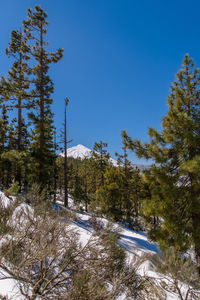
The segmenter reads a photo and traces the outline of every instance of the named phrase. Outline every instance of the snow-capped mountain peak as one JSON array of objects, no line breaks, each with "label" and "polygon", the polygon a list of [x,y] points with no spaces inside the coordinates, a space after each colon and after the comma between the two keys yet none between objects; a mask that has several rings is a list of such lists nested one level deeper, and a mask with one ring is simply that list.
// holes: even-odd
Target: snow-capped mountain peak
[{"label": "snow-capped mountain peak", "polygon": [[[93,151],[88,148],[80,144],[76,146],[74,146],[72,147],[67,149],[67,156],[69,157],[78,158],[82,159],[91,157],[92,152]],[[61,155],[64,156],[64,154],[62,151]]]},{"label": "snow-capped mountain peak", "polygon": [[[76,145],[78,146],[74,146],[70,148],[68,148],[67,152],[67,156],[70,157],[72,157],[76,159],[78,158],[82,159],[86,158],[90,158],[92,154],[92,150],[80,144]],[[111,158],[110,157],[110,162],[115,166],[117,166],[117,161]],[[64,154],[63,152],[59,155],[64,156]]]},{"label": "snow-capped mountain peak", "polygon": [[[76,145],[78,146],[74,146],[67,149],[67,156],[75,159],[79,158],[82,159],[86,158],[90,158],[92,154],[92,150],[88,148],[81,144]],[[142,165],[132,164],[133,168],[140,168],[138,169],[143,170],[147,168],[148,168],[148,166]],[[113,166],[118,166],[118,164],[116,160],[112,158],[108,159]],[[64,152],[63,152],[59,154],[62,156],[64,156]]]}]

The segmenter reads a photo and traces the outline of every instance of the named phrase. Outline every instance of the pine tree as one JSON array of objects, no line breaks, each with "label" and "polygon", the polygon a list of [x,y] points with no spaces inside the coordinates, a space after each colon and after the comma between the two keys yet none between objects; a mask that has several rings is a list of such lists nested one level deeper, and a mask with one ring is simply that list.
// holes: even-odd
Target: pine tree
[{"label": "pine tree", "polygon": [[122,145],[123,155],[120,155],[117,153],[114,154],[118,157],[118,162],[120,173],[121,171],[122,183],[122,188],[121,193],[122,197],[121,201],[123,210],[125,215],[125,218],[128,223],[131,223],[132,207],[131,199],[132,189],[131,176],[132,178],[133,169],[129,160],[128,161],[127,146],[126,141],[122,136]]},{"label": "pine tree", "polygon": [[[15,117],[7,127],[6,138],[7,141],[3,152],[1,153],[2,167],[4,182],[3,186],[7,188],[11,186],[15,180],[19,186],[19,191],[23,186],[23,190],[26,190],[29,170],[29,164],[28,164],[30,157],[28,150],[29,142],[29,136],[25,122],[22,117],[21,124],[21,151],[18,150],[18,134],[17,121]],[[19,179],[19,169],[20,171],[20,182]]]},{"label": "pine tree", "polygon": [[162,282],[168,282],[162,287],[167,291],[176,291],[179,296],[179,299],[183,300],[198,299],[200,295],[199,291],[200,285],[198,273],[197,269],[190,257],[186,257],[182,256],[172,247],[167,249],[161,254],[157,254],[152,257],[151,260],[156,268],[156,270],[160,275],[160,279],[162,279]]},{"label": "pine tree", "polygon": [[85,209],[87,212],[88,206],[87,208],[88,200],[87,191],[85,190],[83,178],[79,176],[78,177],[78,173],[75,177],[75,180],[73,189],[71,194],[75,202],[75,203],[80,204],[82,203],[85,204]]},{"label": "pine tree", "polygon": [[86,158],[82,160],[82,164],[81,173],[83,180],[83,187],[84,195],[83,199],[85,206],[86,213],[88,210],[88,204],[89,204],[91,199],[90,198],[90,191],[89,184],[90,168],[90,159]]},{"label": "pine tree", "polygon": [[8,138],[8,126],[9,128],[8,121],[8,117],[6,113],[6,109],[5,104],[2,106],[2,110],[0,118],[0,183],[1,187],[4,187],[5,185],[5,174],[6,168],[5,161],[2,160],[2,154],[7,150]]},{"label": "pine tree", "polygon": [[26,109],[31,107],[31,97],[28,90],[30,86],[30,80],[28,76],[31,74],[31,70],[27,63],[30,58],[29,53],[29,47],[27,44],[28,37],[21,32],[15,30],[11,32],[11,41],[8,48],[6,50],[6,54],[14,59],[14,61],[11,69],[8,73],[8,77],[5,83],[5,92],[7,95],[7,99],[13,103],[9,106],[12,108],[17,108],[18,112],[17,125],[17,147],[19,151],[21,150],[22,130],[22,109],[26,107]]},{"label": "pine tree", "polygon": [[107,151],[105,148],[107,147],[107,143],[100,141],[99,143],[95,142],[92,153],[92,157],[95,161],[98,169],[99,169],[100,173],[100,180],[99,185],[102,186],[104,185],[104,175],[106,167],[107,165],[108,167],[108,161],[110,157],[109,153],[107,153]]},{"label": "pine tree", "polygon": [[[160,217],[160,224],[154,236],[154,237],[164,248],[173,245],[178,249],[184,251],[192,245],[194,245],[197,264],[200,272],[200,178],[199,174],[200,156],[200,77],[199,70],[195,68],[193,61],[188,55],[185,55],[181,70],[176,74],[176,79],[171,86],[171,92],[168,98],[168,111],[162,122],[162,130],[160,133],[151,127],[148,132],[151,139],[149,143],[142,144],[140,141],[134,141],[127,136],[125,131],[123,135],[125,137],[130,148],[134,150],[139,157],[151,158],[155,161],[155,165],[150,169],[150,175],[154,183],[153,204],[157,198],[157,216]],[[156,192],[155,186],[159,186]]]},{"label": "pine tree", "polygon": [[85,157],[84,159],[80,161],[76,174],[74,174],[74,178],[73,189],[71,194],[74,199],[81,203],[85,206],[85,210],[87,213],[88,209],[88,206],[90,202],[90,196],[91,188],[89,183],[90,181],[91,174],[90,163],[90,159]]},{"label": "pine tree", "polygon": [[32,40],[31,57],[33,57],[36,62],[32,69],[32,72],[34,76],[34,83],[35,87],[33,91],[37,113],[32,112],[29,116],[33,123],[35,128],[34,127],[32,138],[32,148],[33,168],[32,180],[42,185],[43,187],[51,183],[53,179],[52,176],[53,172],[52,168],[54,164],[55,157],[56,157],[53,145],[53,130],[52,125],[53,121],[53,117],[50,106],[52,102],[51,94],[53,93],[53,83],[48,74],[49,66],[53,63],[58,62],[62,57],[63,53],[63,49],[58,49],[55,53],[48,51],[47,46],[48,44],[45,40],[45,36],[47,32],[47,28],[48,24],[47,20],[47,15],[40,6],[36,6],[34,11],[28,8],[28,19],[23,22],[25,33],[27,34],[28,38]]},{"label": "pine tree", "polygon": [[[2,97],[2,101],[6,107],[11,110],[17,109],[17,123],[16,130],[17,128],[16,142],[17,146],[16,151],[22,151],[22,134],[24,124],[23,123],[22,109],[26,108],[30,108],[32,105],[30,92],[29,94],[30,80],[29,75],[31,74],[31,70],[27,63],[30,58],[29,53],[29,47],[27,44],[28,39],[27,35],[17,30],[13,30],[11,33],[11,40],[7,49],[6,48],[6,53],[8,57],[14,60],[11,68],[6,79],[2,77],[0,85],[0,93]],[[17,173],[17,180],[21,186],[21,171],[20,166]]]},{"label": "pine tree", "polygon": [[104,175],[105,183],[104,181],[104,186],[100,187],[97,191],[97,204],[101,209],[101,213],[102,213],[113,219],[117,221],[122,219],[122,208],[123,186],[123,178],[121,173],[119,169],[111,166],[110,167],[106,169],[106,171]]},{"label": "pine tree", "polygon": [[132,170],[131,178],[130,179],[131,197],[131,204],[133,207],[134,211],[134,215],[136,219],[136,221],[140,214],[141,206],[144,195],[144,194],[146,195],[144,183],[142,179],[141,171],[136,166],[136,168]]},{"label": "pine tree", "polygon": [[8,118],[5,105],[3,105],[2,108],[0,119],[0,153],[4,152],[5,149],[7,144],[8,138],[7,134],[8,130]]}]

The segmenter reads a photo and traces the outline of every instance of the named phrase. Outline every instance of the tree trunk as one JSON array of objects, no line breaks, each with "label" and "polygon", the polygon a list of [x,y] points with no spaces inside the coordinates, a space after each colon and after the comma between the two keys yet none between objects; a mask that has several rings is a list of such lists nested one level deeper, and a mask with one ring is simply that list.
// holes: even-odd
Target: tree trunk
[{"label": "tree trunk", "polygon": [[[19,153],[21,151],[21,147],[22,131],[22,100],[20,95],[18,98],[18,134],[17,141],[18,149]],[[19,62],[20,66],[19,79],[20,84],[19,89],[21,93],[22,89],[22,53],[20,52]],[[16,182],[17,181],[18,181],[20,190],[19,190],[21,193],[21,184],[22,186],[21,180],[21,176],[22,170],[21,172],[21,167],[18,163],[17,170]],[[22,32],[20,35],[20,45],[22,41]]]},{"label": "tree trunk", "polygon": [[67,207],[68,207],[68,176],[67,176],[68,171],[67,167],[68,169],[67,162],[67,123],[66,112],[67,102],[65,102],[65,114],[64,119],[65,117],[64,130],[64,156],[65,154],[64,159],[64,187],[65,191],[64,206]]},{"label": "tree trunk", "polygon": [[39,146],[40,150],[39,167],[39,181],[42,185],[43,183],[44,178],[43,177],[44,159],[44,146],[43,148],[44,142],[44,92],[43,73],[43,27],[41,23],[40,34],[40,47],[41,51],[40,56],[40,101],[39,105],[40,109],[40,142]]}]

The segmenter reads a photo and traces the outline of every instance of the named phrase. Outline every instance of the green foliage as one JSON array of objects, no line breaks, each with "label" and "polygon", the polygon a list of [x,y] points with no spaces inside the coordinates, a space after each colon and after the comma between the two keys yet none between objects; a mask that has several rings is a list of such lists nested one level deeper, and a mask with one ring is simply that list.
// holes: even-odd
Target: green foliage
[{"label": "green foliage", "polygon": [[199,295],[198,291],[200,287],[198,270],[194,263],[190,257],[184,257],[179,253],[177,252],[175,248],[171,247],[163,251],[162,255],[155,255],[151,258],[153,263],[156,268],[157,272],[161,273],[165,278],[169,280],[168,284],[166,286],[162,286],[167,290],[171,290],[176,292],[179,294],[180,298],[185,300],[190,299],[199,299]]},{"label": "green foliage", "polygon": [[83,270],[76,273],[75,274],[73,279],[74,281],[74,286],[72,295],[70,295],[70,299],[77,300],[75,299],[86,300],[101,300],[105,299],[106,291],[106,286],[102,285],[102,283],[101,282],[97,282],[89,270]]},{"label": "green foliage", "polygon": [[125,250],[121,247],[119,246],[118,242],[119,236],[119,232],[115,229],[113,228],[111,223],[108,223],[107,227],[105,228],[103,232],[97,232],[98,237],[99,235],[100,242],[104,245],[105,249],[106,252],[109,258],[109,260],[107,263],[107,270],[112,273],[118,271],[116,272],[122,271],[125,266],[126,255]]},{"label": "green foliage", "polygon": [[34,207],[38,214],[40,214],[40,210],[44,210],[45,209],[48,211],[50,208],[49,201],[50,203],[50,197],[47,192],[47,190],[40,185],[36,183],[29,187],[29,188],[28,192],[24,195],[26,203],[30,204]]},{"label": "green foliage", "polygon": [[154,226],[150,233],[153,238],[159,242],[161,246],[166,247],[173,245],[176,249],[184,251],[194,244],[197,262],[200,269],[200,181],[198,170],[200,150],[199,146],[200,138],[200,77],[199,70],[195,68],[193,61],[185,54],[181,70],[176,75],[176,79],[171,86],[171,92],[168,98],[168,111],[162,121],[162,130],[159,134],[153,127],[149,129],[150,142],[143,144],[139,141],[134,141],[123,131],[123,136],[132,150],[140,157],[151,158],[155,163],[146,175],[149,182],[150,190],[150,195],[143,205],[144,212],[148,217],[153,216],[157,218],[157,228]]},{"label": "green foliage", "polygon": [[[53,172],[54,164],[56,156],[52,138],[52,129],[53,116],[50,106],[52,102],[51,95],[53,92],[53,83],[48,74],[50,64],[58,62],[61,58],[63,54],[63,49],[59,49],[54,53],[47,50],[47,43],[45,39],[47,32],[48,23],[46,19],[48,15],[37,5],[34,10],[28,9],[28,15],[27,20],[23,21],[23,26],[22,30],[12,30],[10,42],[6,51],[7,56],[11,59],[13,64],[6,78],[2,77],[0,81],[0,106],[2,109],[2,115],[0,118],[0,179],[2,186],[7,188],[14,181],[18,181],[20,189],[27,190],[28,185],[31,185],[36,182],[50,191],[53,190],[52,183],[54,179]],[[17,116],[8,125],[8,117],[5,111],[9,109],[13,109]],[[31,121],[31,129],[28,133],[28,124],[25,123],[23,116],[25,111]]]},{"label": "green foliage", "polygon": [[157,271],[163,274],[168,275],[172,278],[188,284],[195,288],[199,287],[199,280],[198,273],[197,269],[195,265],[192,261],[190,257],[186,258],[176,251],[175,248],[171,247],[167,249],[160,255],[157,255],[153,256],[152,260],[156,267]]},{"label": "green foliage", "polygon": [[[75,176],[74,186],[72,192],[71,191],[71,196],[72,196],[76,204],[84,203],[88,203],[89,201],[89,196],[88,198],[87,192],[84,186],[83,179],[77,176]],[[86,212],[87,210],[87,204],[86,206]]]},{"label": "green foliage", "polygon": [[7,248],[7,243],[3,243],[2,247],[0,252],[2,258],[3,257],[10,263],[17,266],[18,265],[20,264],[22,259],[24,250],[24,246],[22,242],[20,241],[14,241],[13,239],[11,243],[9,243],[9,252]]},{"label": "green foliage", "polygon": [[20,190],[20,187],[18,182],[14,182],[11,186],[7,191],[10,195],[15,196],[17,196]]},{"label": "green foliage", "polygon": [[[125,252],[118,244],[118,234],[109,226],[102,232],[98,231],[95,236],[94,234],[83,247],[80,243],[78,237],[78,232],[71,228],[69,221],[57,214],[52,214],[51,210],[48,210],[44,207],[35,205],[34,208],[29,206],[23,206],[15,216],[12,233],[8,236],[4,236],[0,244],[0,267],[12,278],[16,280],[20,287],[20,291],[24,297],[30,297],[34,299],[39,296],[45,299],[60,299],[104,300],[108,299],[112,300],[119,296],[121,291],[127,293],[129,300],[134,294],[134,300],[139,298],[144,289],[143,282],[140,276],[136,274],[133,269],[125,268],[125,263],[126,259]],[[2,280],[6,276],[1,272],[0,276]]]},{"label": "green foliage", "polygon": [[104,186],[100,188],[97,192],[96,197],[97,205],[99,205],[102,213],[118,221],[121,217],[122,212],[121,211],[121,197],[122,179],[119,172],[116,168],[111,167],[106,170],[104,177],[105,177],[105,182]]},{"label": "green foliage", "polygon": [[12,229],[8,223],[8,220],[11,215],[13,211],[13,209],[9,206],[5,208],[2,203],[0,198],[0,208],[1,212],[0,217],[0,235],[6,234],[11,232],[12,230]]},{"label": "green foliage", "polygon": [[[29,160],[30,156],[28,152],[26,151],[10,150],[8,151],[4,151],[1,156],[2,163],[7,167],[4,171],[4,175],[5,177],[10,176],[7,180],[7,184],[5,185],[4,183],[4,186],[8,187],[9,186],[13,183],[12,182],[18,179],[18,172],[20,168],[20,179],[24,181],[22,182],[26,182],[27,179],[26,178],[29,166]],[[11,170],[10,174],[7,173]]]},{"label": "green foliage", "polygon": [[107,165],[108,167],[109,161],[108,163],[110,156],[108,152],[107,154],[107,150],[105,148],[108,146],[107,143],[100,141],[99,143],[95,142],[93,149],[92,156],[93,161],[94,159],[94,167],[99,170],[97,174],[97,175],[99,174],[101,176],[96,176],[96,180],[97,188],[102,187],[104,184],[104,175]]}]

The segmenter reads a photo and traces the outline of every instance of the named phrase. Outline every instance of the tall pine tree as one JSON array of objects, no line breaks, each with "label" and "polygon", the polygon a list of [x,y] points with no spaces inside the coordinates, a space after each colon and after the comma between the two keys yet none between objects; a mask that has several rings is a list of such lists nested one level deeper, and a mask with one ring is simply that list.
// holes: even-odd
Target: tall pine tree
[{"label": "tall pine tree", "polygon": [[47,49],[48,44],[45,40],[45,36],[47,32],[47,28],[48,24],[47,20],[47,14],[37,5],[34,10],[28,9],[28,19],[23,22],[25,32],[32,43],[30,54],[34,59],[36,63],[32,68],[32,72],[34,76],[34,80],[35,88],[33,92],[35,99],[36,112],[32,112],[29,116],[34,125],[34,129],[32,133],[32,147],[33,169],[32,180],[38,182],[43,187],[52,184],[53,176],[53,168],[55,156],[55,153],[53,145],[53,131],[52,124],[53,122],[52,117],[53,117],[50,106],[52,102],[51,94],[53,93],[53,83],[48,74],[50,65],[59,61],[62,57],[63,53],[63,49],[59,49],[55,52],[52,52]]},{"label": "tall pine tree", "polygon": [[8,142],[8,131],[9,127],[8,122],[8,116],[7,116],[5,104],[3,106],[2,104],[2,109],[0,117],[0,186],[3,187],[5,186],[6,178],[5,180],[6,165],[5,161],[2,159],[2,155],[6,150],[7,152]]},{"label": "tall pine tree", "polygon": [[[11,68],[6,79],[2,77],[0,85],[0,93],[4,104],[8,109],[12,110],[17,109],[17,124],[16,128],[17,132],[16,139],[16,151],[20,152],[24,150],[22,144],[23,132],[22,134],[24,123],[22,113],[22,109],[26,108],[27,109],[32,106],[30,92],[29,94],[30,80],[29,75],[31,74],[31,70],[28,64],[28,60],[30,59],[29,52],[28,39],[27,35],[20,30],[20,31],[14,29],[11,33],[11,40],[8,47],[6,51],[7,56],[13,60],[13,63]],[[19,183],[21,188],[21,169],[19,163],[16,179]]]},{"label": "tall pine tree", "polygon": [[[143,157],[154,160],[155,164],[150,170],[151,182],[153,181],[154,190],[152,192],[152,213],[156,213],[160,221],[159,225],[154,233],[154,237],[164,248],[174,244],[176,249],[186,251],[192,244],[195,250],[197,265],[200,272],[200,177],[199,173],[200,159],[200,77],[199,70],[195,68],[193,61],[186,55],[183,61],[182,67],[176,76],[176,79],[171,86],[171,92],[168,98],[168,111],[162,122],[162,130],[160,133],[151,127],[148,133],[151,139],[149,143],[142,144],[139,140],[135,141],[129,138],[124,131],[124,136],[129,144],[129,148],[133,149],[139,157]],[[157,200],[157,205],[154,204]]]},{"label": "tall pine tree", "polygon": [[107,143],[100,141],[99,143],[95,142],[92,153],[92,157],[96,163],[97,169],[99,170],[100,174],[100,179],[98,184],[99,186],[103,186],[104,184],[104,175],[106,167],[107,165],[108,167],[108,163],[110,156],[106,149],[104,149],[108,147]]}]

